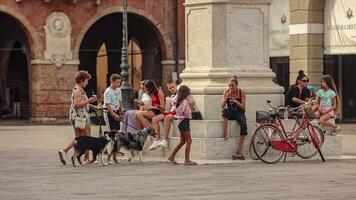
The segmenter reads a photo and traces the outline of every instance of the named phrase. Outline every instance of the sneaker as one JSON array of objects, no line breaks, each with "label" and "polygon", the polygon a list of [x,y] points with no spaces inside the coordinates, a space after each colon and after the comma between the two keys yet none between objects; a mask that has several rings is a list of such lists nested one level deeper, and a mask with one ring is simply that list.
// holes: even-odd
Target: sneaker
[{"label": "sneaker", "polygon": [[336,127],[333,133],[331,134],[335,136],[341,131],[341,129],[338,125],[337,128]]},{"label": "sneaker", "polygon": [[63,165],[66,165],[66,160],[65,157],[66,159],[66,154],[63,150],[59,150],[58,152],[60,160]]},{"label": "sneaker", "polygon": [[160,141],[162,142],[159,142],[158,146],[160,146],[164,148],[167,148],[168,146],[167,140],[163,139],[163,140]]},{"label": "sneaker", "polygon": [[153,150],[157,148],[160,142],[160,140],[155,140],[148,149],[149,150]]}]

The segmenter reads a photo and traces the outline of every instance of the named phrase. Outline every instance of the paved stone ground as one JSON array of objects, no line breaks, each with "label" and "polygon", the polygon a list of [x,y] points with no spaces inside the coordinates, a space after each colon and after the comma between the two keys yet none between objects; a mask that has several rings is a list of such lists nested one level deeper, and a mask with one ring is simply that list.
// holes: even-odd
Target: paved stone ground
[{"label": "paved stone ground", "polygon": [[[0,126],[0,196],[0,200],[35,199],[129,199],[239,199],[318,199],[322,200],[347,199],[356,199],[356,159],[331,160],[323,164],[318,160],[295,162],[279,163],[272,165],[267,165],[260,162],[252,162],[246,161],[227,164],[222,164],[191,166],[173,166],[167,163],[157,162],[149,162],[142,164],[137,161],[130,163],[124,160],[120,164],[104,167],[97,165],[86,165],[82,167],[75,168],[71,166],[64,166],[59,163],[57,151],[60,148],[72,138],[73,134],[70,126]],[[345,135],[349,141],[347,146],[350,155],[355,155],[356,141],[354,135]]]}]

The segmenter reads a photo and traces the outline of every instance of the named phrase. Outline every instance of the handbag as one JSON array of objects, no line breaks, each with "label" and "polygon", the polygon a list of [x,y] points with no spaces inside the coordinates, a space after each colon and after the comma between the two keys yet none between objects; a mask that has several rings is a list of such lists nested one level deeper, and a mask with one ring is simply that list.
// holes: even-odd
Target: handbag
[{"label": "handbag", "polygon": [[196,112],[192,112],[192,120],[202,120],[203,119],[201,113],[198,111],[194,111]]},{"label": "handbag", "polygon": [[80,116],[76,116],[75,119],[75,123],[74,127],[78,129],[85,129],[86,123],[86,117],[84,116],[85,117]]}]

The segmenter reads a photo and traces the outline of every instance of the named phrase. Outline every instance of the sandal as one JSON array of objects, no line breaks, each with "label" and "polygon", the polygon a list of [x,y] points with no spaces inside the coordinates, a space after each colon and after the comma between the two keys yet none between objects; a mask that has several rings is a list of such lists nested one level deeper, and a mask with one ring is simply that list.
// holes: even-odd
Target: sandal
[{"label": "sandal", "polygon": [[242,155],[233,155],[232,158],[232,160],[245,160],[245,157]]},{"label": "sandal", "polygon": [[341,129],[338,125],[337,128],[335,128],[333,133],[331,134],[335,136],[339,133],[340,133]]},{"label": "sandal", "polygon": [[188,161],[183,164],[185,165],[197,165],[197,163],[193,161]]},{"label": "sandal", "polygon": [[174,165],[179,165],[179,163],[173,158],[168,158],[167,160]]}]

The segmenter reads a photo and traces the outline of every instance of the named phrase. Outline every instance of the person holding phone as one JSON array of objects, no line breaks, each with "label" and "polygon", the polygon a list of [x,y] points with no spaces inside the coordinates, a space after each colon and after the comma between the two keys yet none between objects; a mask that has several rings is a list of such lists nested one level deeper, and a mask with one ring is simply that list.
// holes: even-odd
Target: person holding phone
[{"label": "person holding phone", "polygon": [[[152,105],[146,107],[146,110],[138,111],[136,114],[137,121],[139,122],[142,128],[147,127],[148,125],[148,120],[152,120],[152,118],[163,113],[165,106],[165,98],[164,94],[162,90],[158,88],[153,80],[147,80],[145,83],[145,89],[151,98],[151,101]],[[156,134],[156,137],[149,149],[154,149],[159,146],[160,140],[159,127],[158,123],[153,123],[153,127],[158,134]]]}]

